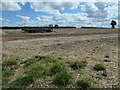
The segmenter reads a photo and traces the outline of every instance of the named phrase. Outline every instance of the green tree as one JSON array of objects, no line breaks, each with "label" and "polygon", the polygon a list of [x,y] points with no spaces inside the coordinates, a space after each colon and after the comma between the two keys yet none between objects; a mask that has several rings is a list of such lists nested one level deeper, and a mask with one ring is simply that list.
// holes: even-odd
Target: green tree
[{"label": "green tree", "polygon": [[112,28],[115,28],[116,23],[117,25],[116,21],[112,20],[111,22]]}]

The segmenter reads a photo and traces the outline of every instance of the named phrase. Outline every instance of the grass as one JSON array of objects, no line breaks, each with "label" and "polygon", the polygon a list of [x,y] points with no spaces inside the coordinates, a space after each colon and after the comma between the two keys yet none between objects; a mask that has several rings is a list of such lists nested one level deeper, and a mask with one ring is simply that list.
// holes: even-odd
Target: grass
[{"label": "grass", "polygon": [[8,66],[17,65],[17,59],[13,60],[7,60],[3,62],[3,66]]},{"label": "grass", "polygon": [[11,83],[10,84],[10,88],[22,88],[26,87],[35,81],[36,79],[34,76],[30,75],[27,76],[19,77],[14,81]]},{"label": "grass", "polygon": [[35,63],[39,62],[39,61],[48,63],[55,62],[55,60],[50,57],[46,56],[36,56],[23,62],[20,64],[26,64],[23,66],[27,67],[32,64]]},{"label": "grass", "polygon": [[74,63],[70,65],[72,69],[76,69],[83,68],[87,65],[87,62],[83,61],[75,61]]},{"label": "grass", "polygon": [[2,83],[3,85],[7,83],[8,82],[8,78],[13,75],[14,75],[14,73],[12,69],[7,68],[3,68],[2,71]]},{"label": "grass", "polygon": [[39,61],[39,59],[34,57],[34,58],[29,59],[21,63],[21,64],[25,64],[25,68],[26,67],[30,65]]},{"label": "grass", "polygon": [[85,78],[83,78],[77,81],[77,85],[82,88],[85,89],[89,88],[90,86],[91,88],[91,79],[87,77]]},{"label": "grass", "polygon": [[3,78],[4,77],[9,77],[14,74],[13,70],[12,69],[4,68],[2,71]]},{"label": "grass", "polygon": [[65,63],[63,62],[58,62],[54,64],[53,65],[50,69],[50,73],[51,75],[59,73],[66,70],[65,67]]},{"label": "grass", "polygon": [[8,82],[8,78],[6,78],[2,77],[2,85],[4,85]]},{"label": "grass", "polygon": [[27,68],[26,69],[29,75],[30,74],[36,76],[34,77],[39,77],[46,76],[49,69],[46,65],[45,67],[45,64],[37,63],[35,63],[33,64]]},{"label": "grass", "polygon": [[[2,80],[3,80],[2,84],[6,86],[7,85],[9,85],[9,88],[25,88],[29,86],[29,85],[33,83],[39,78],[43,78],[43,81],[46,76],[51,78],[53,80],[53,84],[58,87],[58,86],[62,86],[65,87],[70,84],[71,85],[74,80],[72,82],[72,74],[69,73],[70,67],[70,65],[72,69],[76,69],[83,68],[87,65],[87,62],[83,61],[76,61],[71,64],[65,63],[64,61],[60,61],[48,56],[35,56],[30,59],[27,59],[27,60],[20,63],[20,61],[14,60],[8,60],[4,62],[4,66],[5,65],[3,69],[3,76]],[[23,64],[23,68],[21,65],[22,70],[24,70],[22,74],[26,76],[15,77],[17,78],[9,84],[10,83],[6,84],[6,83],[10,81],[10,76],[14,75],[14,66],[19,65],[17,66],[21,66],[18,64]],[[82,79],[81,81],[81,79],[77,81],[77,85],[83,88],[86,87],[84,88],[88,87],[92,87],[88,79]],[[74,71],[74,73],[78,73],[82,75],[84,73],[83,70],[84,69],[82,69]],[[8,67],[6,66],[7,64],[8,66]],[[16,71],[15,73],[17,73]]]},{"label": "grass", "polygon": [[70,80],[72,76],[66,71],[60,73],[58,73],[55,78],[54,80],[54,84],[60,86],[65,86],[69,84],[70,82]]},{"label": "grass", "polygon": [[105,70],[106,69],[104,65],[102,64],[96,64],[94,67],[95,70],[98,71]]}]

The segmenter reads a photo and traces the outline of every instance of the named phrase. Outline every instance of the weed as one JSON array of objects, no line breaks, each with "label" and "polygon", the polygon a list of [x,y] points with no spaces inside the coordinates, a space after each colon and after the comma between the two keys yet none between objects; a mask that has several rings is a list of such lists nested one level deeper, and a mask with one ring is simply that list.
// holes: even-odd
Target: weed
[{"label": "weed", "polygon": [[102,64],[96,64],[94,67],[94,69],[98,71],[105,70],[105,66]]},{"label": "weed", "polygon": [[54,83],[56,85],[61,86],[61,85],[65,86],[70,83],[71,76],[67,71],[63,71],[65,72],[58,73],[55,78]]},{"label": "weed", "polygon": [[87,62],[83,61],[75,61],[71,66],[71,68],[76,69],[82,68],[86,66],[87,64]]}]

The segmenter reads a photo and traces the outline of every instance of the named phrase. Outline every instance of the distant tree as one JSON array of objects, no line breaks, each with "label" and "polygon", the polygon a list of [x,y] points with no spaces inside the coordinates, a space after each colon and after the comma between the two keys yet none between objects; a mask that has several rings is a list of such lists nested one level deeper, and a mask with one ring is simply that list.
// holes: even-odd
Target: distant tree
[{"label": "distant tree", "polygon": [[57,24],[53,27],[59,27]]},{"label": "distant tree", "polygon": [[112,20],[111,22],[112,28],[115,28],[116,23],[117,25],[116,21]]}]

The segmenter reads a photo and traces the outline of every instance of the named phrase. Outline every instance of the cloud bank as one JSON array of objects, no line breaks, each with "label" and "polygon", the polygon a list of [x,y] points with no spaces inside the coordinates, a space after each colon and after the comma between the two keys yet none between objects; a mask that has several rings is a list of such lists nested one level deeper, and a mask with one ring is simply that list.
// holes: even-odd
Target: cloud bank
[{"label": "cloud bank", "polygon": [[[73,0],[72,0],[68,2],[64,2],[64,0],[56,0],[56,2],[36,2],[32,1],[28,3],[30,3],[30,8],[34,10],[34,12],[44,12],[50,14],[48,15],[40,15],[33,19],[32,20],[30,16],[15,15],[18,17],[22,18],[24,20],[20,22],[17,22],[17,24],[32,25],[46,26],[50,24],[57,24],[63,26],[74,26],[78,27],[87,26],[110,27],[110,21],[113,19],[117,21],[118,23],[118,3],[116,2],[98,2],[100,0],[92,0],[95,2],[73,2]],[[23,0],[22,1],[16,2],[10,2],[12,3],[4,2],[0,2],[3,4],[0,6],[0,10],[17,11],[21,10],[22,9],[21,5],[23,5],[23,6],[27,3]],[[61,13],[60,11],[64,10],[67,9],[72,10],[79,9],[79,12],[75,13]]]}]

